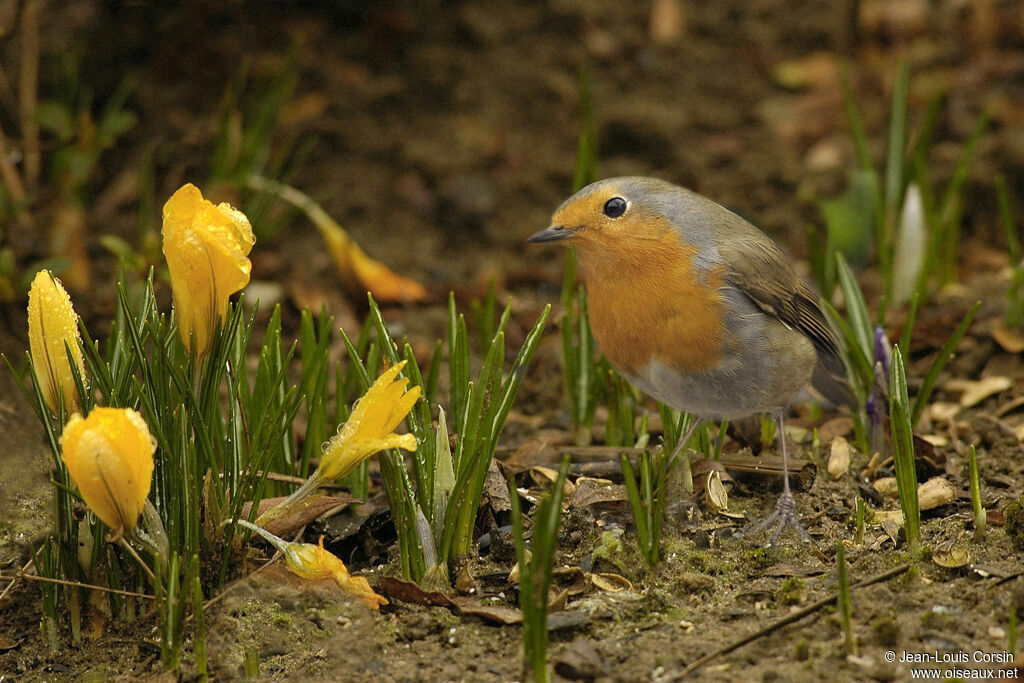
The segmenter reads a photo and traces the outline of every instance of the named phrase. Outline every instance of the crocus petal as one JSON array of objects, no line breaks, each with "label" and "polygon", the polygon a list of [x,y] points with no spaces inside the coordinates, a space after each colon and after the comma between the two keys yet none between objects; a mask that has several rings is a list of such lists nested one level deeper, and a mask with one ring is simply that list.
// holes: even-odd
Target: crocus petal
[{"label": "crocus petal", "polygon": [[28,319],[30,352],[37,379],[48,407],[55,415],[59,413],[59,402],[62,394],[66,413],[81,412],[79,396],[72,371],[72,362],[82,379],[86,379],[78,326],[78,318],[73,309],[69,296],[59,281],[47,270],[40,270],[36,275],[29,290]]},{"label": "crocus petal", "polygon": [[399,435],[392,432],[406,416],[420,396],[421,390],[418,385],[407,391],[408,378],[395,379],[405,364],[404,360],[384,371],[353,408],[350,417],[324,449],[319,468],[314,475],[320,481],[327,481],[339,478],[352,471],[358,464],[378,451],[390,448],[400,448],[411,451],[416,450],[417,444],[414,436],[410,434]]},{"label": "crocus petal", "polygon": [[330,575],[330,571],[325,571],[317,559],[318,546],[306,543],[289,543],[286,550],[283,554],[288,568],[295,574],[303,578],[312,580],[324,578]]},{"label": "crocus petal", "polygon": [[150,489],[153,469],[153,455],[156,445],[143,418],[136,411],[129,409],[97,407],[85,419],[76,414],[68,422],[61,437],[62,451],[61,457],[86,503],[102,521],[115,532],[133,529],[142,510]]},{"label": "crocus petal", "polygon": [[295,574],[303,578],[313,580],[331,578],[345,591],[355,596],[372,609],[379,609],[379,605],[388,605],[388,600],[374,592],[365,578],[351,576],[342,560],[328,551],[323,546],[323,539],[321,535],[318,545],[303,543],[290,543],[284,553],[287,567]]},{"label": "crocus petal", "polygon": [[[203,198],[201,193],[194,185],[186,184],[167,201],[163,209],[163,249],[171,276],[172,296],[181,338],[186,347],[201,355],[209,351],[217,323],[225,318],[229,296],[247,286],[252,266],[248,256],[255,241],[249,221],[244,214],[225,203],[216,206]],[[193,338],[197,348],[190,349]]]}]

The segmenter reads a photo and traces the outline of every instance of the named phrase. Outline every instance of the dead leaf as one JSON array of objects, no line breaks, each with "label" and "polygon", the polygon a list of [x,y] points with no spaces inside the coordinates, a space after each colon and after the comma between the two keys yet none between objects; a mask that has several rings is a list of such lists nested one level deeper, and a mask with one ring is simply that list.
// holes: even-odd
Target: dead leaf
[{"label": "dead leaf", "polygon": [[1011,388],[1013,384],[1011,378],[1002,376],[991,376],[976,381],[959,378],[951,379],[946,383],[945,388],[951,391],[963,391],[959,403],[964,408],[973,407],[988,397]]},{"label": "dead leaf", "polygon": [[590,582],[594,587],[606,592],[613,592],[632,591],[633,587],[630,581],[621,575],[614,573],[592,573],[587,575]]},{"label": "dead leaf", "polygon": [[492,460],[485,480],[484,489],[485,498],[491,509],[494,514],[509,512],[511,511],[511,506],[508,483],[505,477],[502,473],[497,462]]},{"label": "dead leaf", "polygon": [[[940,477],[933,477],[918,486],[917,492],[919,509],[923,511],[928,510],[951,503],[955,498],[955,491],[951,483]],[[898,497],[898,485],[895,477],[884,477],[874,481],[872,484],[875,489],[887,497],[894,498]],[[876,512],[876,522],[879,515],[884,516],[884,512]]]},{"label": "dead leaf", "polygon": [[918,501],[920,510],[925,511],[951,503],[955,500],[956,494],[954,487],[948,480],[940,477],[933,477],[918,486]]},{"label": "dead leaf", "polygon": [[549,613],[558,612],[564,610],[567,605],[569,593],[567,589],[562,589],[552,595],[549,592],[548,609]]},{"label": "dead leaf", "polygon": [[[513,566],[508,575],[507,579],[508,583],[518,585],[520,578],[520,565],[518,560]],[[532,555],[531,549],[524,549],[525,562],[530,562]]]},{"label": "dead leaf", "polygon": [[[261,525],[269,532],[280,537],[287,537],[292,535],[299,529],[317,519],[330,510],[355,502],[361,502],[346,493],[333,496],[320,495],[303,499],[284,516],[271,518]],[[258,511],[257,518],[265,514],[285,501],[285,496],[261,500]],[[248,519],[251,503],[245,503],[240,514],[242,519]]]},{"label": "dead leaf", "polygon": [[482,605],[475,602],[463,601],[466,599],[456,599],[455,603],[460,613],[465,616],[474,616],[479,617],[488,622],[499,625],[516,625],[522,623],[523,619],[522,613],[518,609],[507,607]]},{"label": "dead leaf", "polygon": [[930,418],[935,424],[947,424],[951,423],[963,408],[960,404],[949,402],[936,402],[928,406],[928,410]]},{"label": "dead leaf", "polygon": [[20,645],[20,641],[11,641],[1,634],[0,635],[0,652],[6,652],[16,648]]},{"label": "dead leaf", "polygon": [[[883,511],[876,513],[876,521],[879,523],[886,534],[894,544],[898,544],[900,533],[903,527],[903,517],[901,511]],[[882,513],[886,514],[879,522],[877,518]]]},{"label": "dead leaf", "polygon": [[588,477],[580,477],[576,483],[576,488],[573,494],[568,500],[568,506],[573,507],[581,507],[609,503],[619,503],[628,500],[628,494],[625,486],[621,484],[613,484],[608,480],[597,479]]},{"label": "dead leaf", "polygon": [[720,472],[716,470],[710,472],[705,485],[705,496],[709,509],[715,514],[728,510],[728,495],[726,490],[722,483]]},{"label": "dead leaf", "polygon": [[876,491],[887,497],[894,498],[898,496],[898,488],[897,479],[894,477],[882,477],[872,482],[872,485]]},{"label": "dead leaf", "polygon": [[557,479],[558,475],[558,471],[549,467],[543,466],[535,466],[530,469],[529,474],[535,485],[544,488],[549,488]]},{"label": "dead leaf", "polygon": [[837,436],[832,441],[830,448],[830,454],[827,469],[830,475],[834,480],[838,480],[849,471],[850,461],[850,446],[848,441],[842,436]]},{"label": "dead leaf", "polygon": [[[557,480],[558,476],[558,471],[548,467],[542,466],[537,466],[530,469],[530,474],[531,478],[537,486],[547,489],[552,487]],[[575,490],[576,487],[574,483],[566,479],[564,483],[564,487],[563,494],[565,498],[570,498]]]},{"label": "dead leaf", "polygon": [[425,591],[414,582],[402,580],[394,577],[386,576],[381,576],[379,590],[396,600],[408,603],[429,606],[438,606],[454,610],[458,610],[458,605],[444,594],[436,591]]},{"label": "dead leaf", "polygon": [[1004,350],[1012,354],[1018,354],[1024,351],[1024,335],[1018,330],[1011,330],[999,324],[992,332],[991,336],[999,345]]},{"label": "dead leaf", "polygon": [[969,564],[971,559],[969,551],[961,547],[950,547],[952,548],[938,549],[933,552],[931,558],[936,565],[950,569],[963,567]]}]

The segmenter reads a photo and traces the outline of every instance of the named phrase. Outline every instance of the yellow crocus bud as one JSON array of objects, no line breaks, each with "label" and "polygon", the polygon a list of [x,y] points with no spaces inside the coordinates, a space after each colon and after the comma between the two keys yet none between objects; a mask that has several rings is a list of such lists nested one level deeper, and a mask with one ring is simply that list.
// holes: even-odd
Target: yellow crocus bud
[{"label": "yellow crocus bud", "polygon": [[397,434],[392,432],[406,416],[420,396],[421,388],[416,386],[406,392],[407,378],[395,379],[406,363],[403,361],[384,371],[356,404],[349,418],[325,448],[317,471],[314,476],[320,481],[328,481],[344,476],[350,472],[361,462],[376,452],[390,448],[399,448],[409,451],[415,451],[418,445],[413,434]]},{"label": "yellow crocus bud", "polygon": [[37,379],[41,386],[43,396],[52,413],[58,414],[61,395],[66,413],[81,412],[81,406],[71,367],[73,362],[84,382],[85,373],[78,326],[78,318],[73,309],[69,296],[59,281],[47,270],[39,270],[30,286],[28,308],[28,320],[30,352]]},{"label": "yellow crocus bud", "polygon": [[251,226],[246,216],[226,203],[216,205],[204,199],[198,188],[191,184],[186,184],[173,194],[163,207],[163,249],[170,273],[173,302],[182,343],[195,354],[201,356],[209,352],[217,322],[225,320],[229,296],[247,286],[250,278],[251,264],[248,255],[255,241]]},{"label": "yellow crocus bud", "polygon": [[285,558],[287,567],[295,574],[303,578],[312,580],[328,578],[333,578],[342,589],[360,599],[368,607],[377,611],[381,605],[388,605],[388,600],[375,592],[364,577],[351,575],[342,560],[325,549],[323,545],[323,536],[321,536],[318,545],[303,543],[290,543],[280,548]]},{"label": "yellow crocus bud", "polygon": [[156,443],[141,415],[132,409],[97,407],[84,419],[79,415],[73,415],[65,427],[61,438],[62,450],[61,457],[87,505],[115,534],[134,529],[150,489],[154,464],[153,459]]}]

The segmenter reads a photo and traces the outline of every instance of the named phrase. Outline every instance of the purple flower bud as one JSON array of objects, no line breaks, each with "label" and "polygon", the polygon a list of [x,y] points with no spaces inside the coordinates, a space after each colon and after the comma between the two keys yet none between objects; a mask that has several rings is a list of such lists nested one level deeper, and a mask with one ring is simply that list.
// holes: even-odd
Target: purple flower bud
[{"label": "purple flower bud", "polygon": [[889,375],[892,355],[892,346],[882,326],[877,324],[875,331],[874,342],[874,355],[873,360],[882,363],[882,369],[886,378]]}]

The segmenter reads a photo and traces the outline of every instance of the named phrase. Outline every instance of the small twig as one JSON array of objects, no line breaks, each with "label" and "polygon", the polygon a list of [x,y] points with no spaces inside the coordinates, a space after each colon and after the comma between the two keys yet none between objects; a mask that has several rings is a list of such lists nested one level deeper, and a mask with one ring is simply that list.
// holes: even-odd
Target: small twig
[{"label": "small twig", "polygon": [[1018,578],[1024,575],[1024,571],[1018,571],[1005,576],[1000,578],[994,583],[989,587],[991,588],[999,586],[1010,581]]},{"label": "small twig", "polygon": [[129,591],[91,584],[29,574],[19,571],[16,575],[0,574],[0,580],[11,580],[13,586],[13,582],[20,578],[26,580],[50,583],[76,587],[133,597],[155,600],[155,596],[147,594]]},{"label": "small twig", "polygon": [[[686,677],[708,662],[718,657],[726,654],[815,612],[837,601],[839,595],[833,594],[801,609],[796,611],[763,628],[756,631],[696,660],[683,669],[673,680],[680,680]],[[901,564],[896,567],[864,580],[851,585],[850,590],[871,585],[902,574],[911,568],[911,564]]]},{"label": "small twig", "polygon": [[127,541],[124,536],[120,536],[117,541],[133,558],[144,571],[147,575],[151,582],[156,583],[156,577],[152,570],[146,564],[131,545]]},{"label": "small twig", "polygon": [[0,605],[2,605],[4,599],[17,582],[19,578],[23,576],[26,571],[33,565],[34,560],[30,558],[17,574],[10,578],[10,582],[0,594]]},{"label": "small twig", "polygon": [[1000,418],[1022,406],[1024,406],[1024,396],[1015,399],[1001,406],[993,412],[995,417]]},{"label": "small twig", "polygon": [[[272,472],[266,473],[266,480],[299,485],[304,484],[308,479],[287,474]],[[327,482],[319,484],[318,488],[336,490],[348,488],[341,484]],[[263,472],[258,470],[255,473],[256,476],[263,476]],[[222,478],[226,475],[220,472]]]}]

